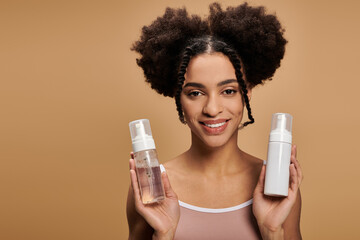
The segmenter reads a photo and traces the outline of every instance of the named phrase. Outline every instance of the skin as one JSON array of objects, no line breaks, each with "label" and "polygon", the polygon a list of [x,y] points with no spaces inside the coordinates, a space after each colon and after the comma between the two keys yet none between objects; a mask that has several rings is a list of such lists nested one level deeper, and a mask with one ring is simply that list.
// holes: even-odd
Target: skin
[{"label": "skin", "polygon": [[[193,205],[209,208],[224,208],[237,205],[253,198],[253,212],[258,224],[263,239],[301,239],[299,224],[300,220],[301,202],[299,188],[302,178],[301,168],[296,158],[296,146],[292,146],[289,193],[287,198],[278,198],[268,197],[263,194],[264,188],[265,167],[263,165],[263,161],[246,153],[239,148],[237,143],[238,129],[243,117],[244,105],[232,64],[227,57],[220,53],[207,53],[193,57],[188,65],[181,97],[181,102],[186,121],[191,131],[192,146],[185,152],[172,160],[165,163],[166,173],[162,174],[166,196],[165,200],[157,204],[143,205],[140,197],[135,170],[133,155],[130,161],[130,169],[131,185],[128,196],[127,213],[130,230],[129,239],[173,239],[180,216],[180,210],[178,199]],[[219,132],[208,132],[204,126],[203,122],[220,119],[227,122],[226,128]],[[251,99],[251,88],[247,96]]]}]

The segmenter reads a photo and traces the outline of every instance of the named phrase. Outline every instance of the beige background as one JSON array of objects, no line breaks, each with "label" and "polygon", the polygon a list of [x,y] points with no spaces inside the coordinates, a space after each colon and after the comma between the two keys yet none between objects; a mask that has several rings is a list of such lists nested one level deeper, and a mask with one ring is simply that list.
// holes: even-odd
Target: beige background
[{"label": "beige background", "polygon": [[[131,43],[139,37],[141,27],[163,13],[166,6],[176,7],[187,6],[190,12],[203,15],[207,13],[208,4],[213,1],[172,0],[80,1],[31,1],[1,0],[0,5],[0,225],[0,239],[12,240],[67,239],[126,239],[128,232],[125,211],[128,184],[128,160],[131,149],[128,122],[138,118],[150,119],[161,163],[166,161],[186,150],[189,145],[189,130],[178,121],[173,99],[161,97],[151,90],[144,82],[142,71],[135,63],[136,54],[129,50]],[[259,0],[249,2],[255,5],[264,4],[271,13],[275,11],[286,29],[286,36],[289,41],[285,58],[273,81],[255,89],[251,103],[256,123],[243,130],[239,137],[240,146],[251,154],[265,159],[271,114],[275,112],[288,112],[294,115],[293,135],[305,176],[302,186],[303,206],[301,224],[304,239],[359,239],[358,223],[360,199],[358,173],[360,165],[358,140],[359,132],[359,70],[360,48],[359,15],[360,5],[358,1],[317,1]],[[223,7],[242,3],[234,0],[222,0]]]}]

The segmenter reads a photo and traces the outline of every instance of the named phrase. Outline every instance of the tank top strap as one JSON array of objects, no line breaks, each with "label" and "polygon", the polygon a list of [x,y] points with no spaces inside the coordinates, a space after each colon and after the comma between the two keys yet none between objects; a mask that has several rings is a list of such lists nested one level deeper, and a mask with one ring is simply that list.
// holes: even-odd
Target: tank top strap
[{"label": "tank top strap", "polygon": [[[164,172],[166,172],[166,170],[164,166],[162,165],[164,164],[160,164],[160,167],[161,173]],[[266,165],[267,161],[265,160],[263,160],[263,165]]]}]

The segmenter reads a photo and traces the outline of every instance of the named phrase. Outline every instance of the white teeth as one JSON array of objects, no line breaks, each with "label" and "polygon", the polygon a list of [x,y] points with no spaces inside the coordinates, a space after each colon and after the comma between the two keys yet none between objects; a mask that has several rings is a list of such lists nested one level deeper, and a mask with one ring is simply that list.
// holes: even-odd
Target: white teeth
[{"label": "white teeth", "polygon": [[223,123],[211,124],[207,124],[203,123],[208,127],[213,128],[216,128],[224,125],[226,122],[221,122]]}]

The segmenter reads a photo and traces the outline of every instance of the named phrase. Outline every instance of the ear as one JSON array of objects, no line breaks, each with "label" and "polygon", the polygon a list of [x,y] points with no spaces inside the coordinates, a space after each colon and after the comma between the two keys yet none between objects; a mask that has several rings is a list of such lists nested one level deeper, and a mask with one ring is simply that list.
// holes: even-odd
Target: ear
[{"label": "ear", "polygon": [[248,93],[247,94],[249,101],[251,101],[252,93],[252,88],[248,87],[247,89]]}]

